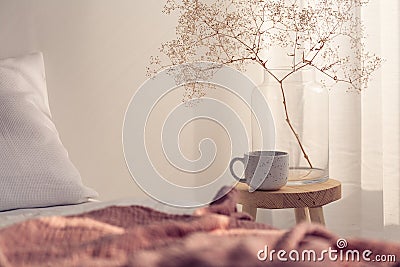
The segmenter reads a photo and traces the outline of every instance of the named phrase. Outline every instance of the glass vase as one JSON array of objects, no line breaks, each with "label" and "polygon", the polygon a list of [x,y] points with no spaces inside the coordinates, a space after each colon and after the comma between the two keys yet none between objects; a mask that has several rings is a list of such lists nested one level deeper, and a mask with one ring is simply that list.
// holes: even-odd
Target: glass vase
[{"label": "glass vase", "polygon": [[[287,76],[293,70],[289,69],[276,69],[271,71],[275,78],[269,73],[265,73],[265,77],[263,82],[258,88],[262,93],[266,99],[270,107],[275,125],[275,150],[288,152],[290,157],[289,170],[288,185],[297,185],[315,183],[326,181],[329,176],[329,98],[328,91],[316,79],[314,69],[301,69]],[[257,126],[254,120],[252,120],[252,148],[254,152],[261,149],[259,133],[257,133]],[[278,82],[283,79],[283,83]]]}]

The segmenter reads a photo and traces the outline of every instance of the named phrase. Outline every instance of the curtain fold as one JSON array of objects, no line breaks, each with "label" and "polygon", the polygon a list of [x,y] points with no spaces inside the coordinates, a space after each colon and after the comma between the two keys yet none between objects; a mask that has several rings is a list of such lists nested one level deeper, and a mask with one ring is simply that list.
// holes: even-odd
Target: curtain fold
[{"label": "curtain fold", "polygon": [[385,61],[383,65],[374,76],[369,88],[363,93],[362,98],[363,107],[362,112],[363,135],[362,158],[362,189],[367,190],[378,191],[382,190],[383,196],[382,201],[383,225],[391,227],[400,225],[400,104],[399,83],[400,71],[400,44],[399,40],[400,22],[399,18],[400,6],[397,0],[380,1],[372,0],[362,14],[368,33],[367,40],[368,48],[374,51],[383,57]]},{"label": "curtain fold", "polygon": [[397,0],[389,0],[385,1],[371,0],[367,6],[361,10],[361,16],[365,24],[367,43],[366,49],[374,52],[385,60],[383,66],[374,73],[367,89],[357,95],[346,93],[336,89],[331,92],[331,138],[330,142],[331,154],[330,177],[343,181],[343,200],[327,207],[328,226],[345,235],[358,235],[375,238],[400,239],[400,95],[399,91],[400,63],[399,21],[400,5]]}]

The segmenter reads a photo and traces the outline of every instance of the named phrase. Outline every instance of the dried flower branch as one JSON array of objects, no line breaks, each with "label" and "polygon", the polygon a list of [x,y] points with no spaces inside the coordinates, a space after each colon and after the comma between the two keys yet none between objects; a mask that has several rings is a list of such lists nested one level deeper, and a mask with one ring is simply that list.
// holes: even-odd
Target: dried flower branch
[{"label": "dried flower branch", "polygon": [[[362,23],[358,15],[359,8],[366,4],[368,0],[216,0],[212,1],[190,0],[167,0],[164,11],[167,15],[176,12],[180,15],[176,29],[177,38],[161,45],[160,52],[168,58],[170,64],[163,65],[158,57],[153,57],[147,73],[151,76],[161,68],[190,62],[207,61],[230,65],[240,70],[244,70],[249,63],[255,63],[259,65],[280,84],[287,123],[296,138],[304,156],[312,169],[312,164],[290,119],[285,98],[284,80],[305,67],[313,68],[324,75],[335,83],[345,83],[352,89],[359,91],[366,87],[372,72],[381,66],[382,59],[374,54],[365,51]],[[288,59],[290,70],[283,78],[278,78],[274,73],[270,63],[275,55],[269,52],[272,47],[278,47],[284,51]],[[186,88],[185,99],[191,99],[203,96],[204,90],[192,84]]]}]

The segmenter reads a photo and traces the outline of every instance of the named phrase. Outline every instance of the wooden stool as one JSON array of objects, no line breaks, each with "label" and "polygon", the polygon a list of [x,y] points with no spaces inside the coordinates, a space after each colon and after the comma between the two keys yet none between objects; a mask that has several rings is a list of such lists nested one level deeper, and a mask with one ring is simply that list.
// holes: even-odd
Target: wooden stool
[{"label": "wooden stool", "polygon": [[321,183],[293,186],[285,186],[277,191],[257,191],[250,193],[248,190],[248,184],[240,183],[235,187],[239,192],[239,199],[238,203],[243,205],[243,211],[249,213],[256,220],[257,208],[270,209],[277,209],[294,208],[295,210],[296,224],[302,221],[315,222],[325,225],[325,221],[323,213],[323,206],[341,198],[341,182],[331,179],[329,179],[328,181]]}]

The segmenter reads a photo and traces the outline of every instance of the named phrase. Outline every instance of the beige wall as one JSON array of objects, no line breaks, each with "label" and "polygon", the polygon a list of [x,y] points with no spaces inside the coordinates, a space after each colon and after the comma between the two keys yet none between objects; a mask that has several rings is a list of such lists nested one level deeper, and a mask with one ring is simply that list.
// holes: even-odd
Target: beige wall
[{"label": "beige wall", "polygon": [[[164,1],[160,0],[38,0],[0,0],[0,57],[12,56],[36,50],[44,52],[50,104],[53,117],[64,144],[67,148],[73,161],[81,173],[84,183],[96,189],[104,200],[143,195],[130,176],[125,164],[122,149],[122,125],[125,111],[132,95],[145,80],[146,69],[151,55],[157,54],[160,43],[174,37],[176,18],[161,14]],[[182,142],[193,146],[183,150],[189,158],[195,158],[200,155],[197,150],[198,141],[207,136],[210,132],[210,126],[205,127],[200,123],[198,127],[189,126]],[[161,162],[160,146],[153,151],[158,167],[163,171],[177,178],[176,170],[172,170],[165,162]],[[227,165],[229,157],[217,161],[217,167],[209,170],[220,173]],[[222,129],[215,129],[210,137],[220,136],[226,141],[226,135],[220,133]],[[216,140],[220,145],[221,154],[226,156],[227,145]],[[181,94],[175,93],[175,99],[170,98],[168,106],[175,101],[180,102]],[[160,127],[156,119],[153,123],[157,131]],[[157,139],[157,134],[153,133],[153,137]]]},{"label": "beige wall", "polygon": [[43,51],[45,59],[50,104],[54,120],[58,128],[63,142],[67,148],[73,161],[81,173],[85,183],[98,191],[103,199],[119,198],[138,195],[140,191],[131,178],[125,166],[122,150],[122,123],[125,110],[132,95],[145,79],[146,68],[150,55],[155,54],[161,41],[173,38],[175,18],[161,15],[163,1],[155,0],[138,1],[134,0],[78,0],[0,0],[0,57],[7,57],[35,50]]}]

